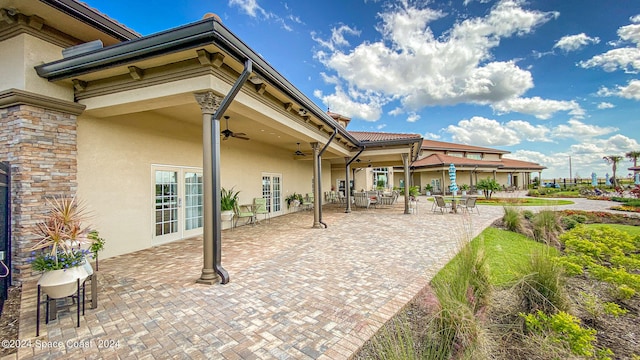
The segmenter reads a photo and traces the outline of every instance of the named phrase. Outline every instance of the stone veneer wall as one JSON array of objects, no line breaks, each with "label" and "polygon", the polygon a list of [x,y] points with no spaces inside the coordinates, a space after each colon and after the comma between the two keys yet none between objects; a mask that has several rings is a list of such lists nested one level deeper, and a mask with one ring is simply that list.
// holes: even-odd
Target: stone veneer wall
[{"label": "stone veneer wall", "polygon": [[77,188],[77,131],[77,116],[36,106],[20,104],[0,109],[0,161],[9,161],[11,166],[12,226],[12,266],[14,283],[21,283],[34,277],[28,259],[31,254],[30,248],[36,243],[36,231],[38,222],[47,211],[46,198],[65,196],[75,196]]}]

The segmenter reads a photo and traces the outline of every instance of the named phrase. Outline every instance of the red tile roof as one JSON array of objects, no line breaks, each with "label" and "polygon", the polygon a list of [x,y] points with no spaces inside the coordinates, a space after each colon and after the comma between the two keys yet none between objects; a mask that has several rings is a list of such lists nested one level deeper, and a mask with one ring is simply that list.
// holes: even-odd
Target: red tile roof
[{"label": "red tile roof", "polygon": [[496,154],[506,154],[510,151],[506,151],[483,147],[461,144],[431,140],[423,139],[422,149],[429,150],[453,150],[457,151],[480,152]]},{"label": "red tile roof", "polygon": [[540,170],[545,169],[547,168],[536,163],[519,160],[507,158],[502,158],[502,162],[504,166],[504,168],[513,169],[519,169]]},{"label": "red tile roof", "polygon": [[383,141],[405,139],[418,139],[422,136],[418,134],[406,134],[396,133],[374,132],[368,132],[352,131],[348,131],[352,136],[359,141]]},{"label": "red tile roof", "polygon": [[443,154],[433,154],[412,163],[411,166],[416,168],[425,167],[445,167],[452,163],[456,166],[461,167],[489,167],[504,170],[512,169],[533,170],[541,170],[547,168],[536,163],[512,159],[504,158],[500,160],[480,160],[461,157],[451,156]]},{"label": "red tile roof", "polygon": [[453,163],[456,166],[467,166],[490,167],[502,167],[502,161],[493,161],[472,159],[461,157],[451,156],[443,154],[433,154],[421,159],[416,161],[411,164],[412,167],[435,167],[448,166]]}]

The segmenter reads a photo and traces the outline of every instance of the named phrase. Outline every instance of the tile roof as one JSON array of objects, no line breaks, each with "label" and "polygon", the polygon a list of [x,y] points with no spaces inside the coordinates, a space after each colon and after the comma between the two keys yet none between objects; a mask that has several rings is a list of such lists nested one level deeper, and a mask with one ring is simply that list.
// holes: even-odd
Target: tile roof
[{"label": "tile roof", "polygon": [[498,168],[503,170],[514,169],[541,170],[547,168],[536,163],[512,159],[504,158],[496,161],[471,159],[463,157],[459,157],[436,153],[418,160],[412,163],[411,166],[416,168],[423,167],[445,167],[452,163],[456,166],[463,167],[463,166],[470,167],[472,166]]},{"label": "tile roof", "polygon": [[433,140],[423,139],[422,149],[447,150],[468,151],[489,153],[500,154],[506,154],[510,152],[508,151],[470,145],[445,142]]},{"label": "tile roof", "polygon": [[405,139],[417,139],[421,138],[421,135],[417,134],[387,133],[385,132],[370,132],[352,131],[348,131],[352,136],[359,141],[383,141]]},{"label": "tile roof", "polygon": [[433,167],[448,166],[452,163],[457,166],[468,166],[491,167],[502,167],[502,161],[494,161],[471,159],[463,157],[459,157],[442,154],[433,154],[421,159],[416,161],[411,164],[412,167]]},{"label": "tile roof", "polygon": [[522,169],[539,170],[546,169],[546,167],[533,162],[530,162],[519,160],[508,158],[502,158],[502,163],[504,164],[504,168],[515,169]]}]

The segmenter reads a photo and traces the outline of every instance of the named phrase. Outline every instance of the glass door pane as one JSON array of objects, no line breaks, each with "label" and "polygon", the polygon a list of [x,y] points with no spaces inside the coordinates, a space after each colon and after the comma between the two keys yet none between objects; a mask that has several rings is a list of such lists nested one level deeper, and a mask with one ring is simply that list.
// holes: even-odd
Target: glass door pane
[{"label": "glass door pane", "polygon": [[262,197],[267,199],[267,208],[272,216],[281,214],[283,209],[282,208],[282,183],[280,174],[275,174],[263,173],[262,178]]},{"label": "glass door pane", "polygon": [[179,201],[178,192],[178,177],[176,171],[172,171],[156,170],[155,175],[155,236],[157,237],[178,232]]},{"label": "glass door pane", "polygon": [[187,231],[204,227],[203,226],[203,183],[202,174],[197,172],[185,172],[184,179],[184,186],[185,192],[184,199],[185,223],[184,230]]}]

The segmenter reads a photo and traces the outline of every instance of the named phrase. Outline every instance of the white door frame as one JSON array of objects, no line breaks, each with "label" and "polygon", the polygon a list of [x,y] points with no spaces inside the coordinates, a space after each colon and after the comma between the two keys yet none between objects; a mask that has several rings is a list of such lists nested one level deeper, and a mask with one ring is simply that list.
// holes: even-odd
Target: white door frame
[{"label": "white door frame", "polygon": [[[193,191],[202,191],[202,185],[189,183],[189,188],[192,194],[187,194],[187,184],[185,178],[186,173],[198,173],[202,179],[202,168],[193,167],[152,164],[151,169],[151,191],[152,197],[151,202],[152,230],[152,245],[158,245],[185,238],[200,235],[204,232],[202,226],[188,230],[186,229],[187,219],[186,219],[188,203],[193,204],[202,204],[202,199],[198,200],[197,196],[193,196]],[[158,198],[156,192],[156,175],[159,171],[171,173],[175,173],[175,182],[163,184],[170,192],[175,190],[175,194],[162,195]],[[169,208],[158,209],[158,201],[165,203]],[[196,221],[202,225],[202,221],[196,218],[189,219],[191,222]],[[158,231],[163,231],[164,234],[158,235]],[[175,189],[170,188],[175,184]]]}]

